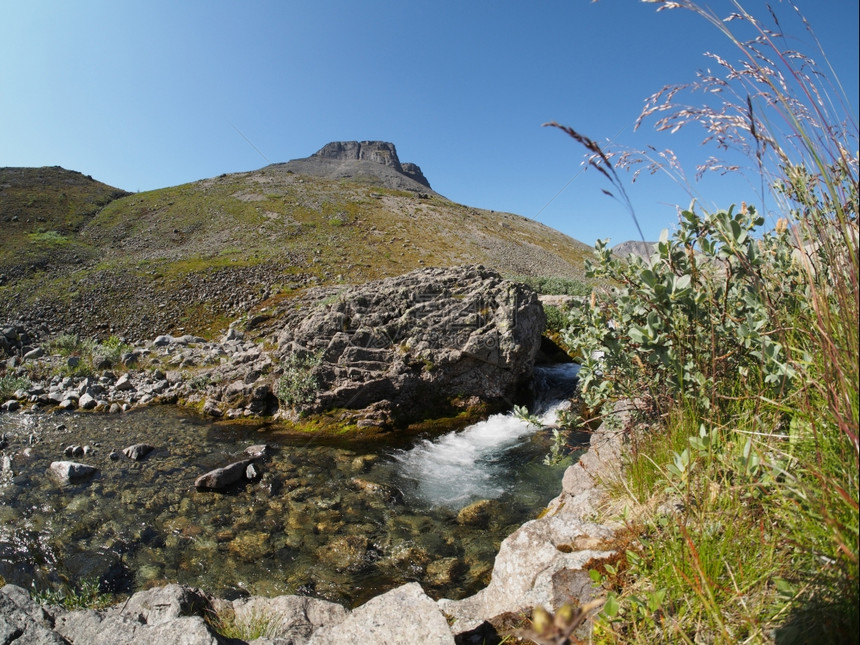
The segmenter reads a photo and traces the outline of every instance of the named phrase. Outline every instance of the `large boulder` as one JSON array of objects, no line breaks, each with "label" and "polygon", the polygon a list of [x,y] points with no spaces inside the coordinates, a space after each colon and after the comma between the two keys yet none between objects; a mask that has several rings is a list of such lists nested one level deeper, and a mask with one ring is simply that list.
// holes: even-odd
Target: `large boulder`
[{"label": "large boulder", "polygon": [[295,365],[298,357],[312,368],[314,390],[298,411],[322,411],[332,409],[366,410],[375,413],[377,419],[398,424],[443,416],[448,409],[481,403],[492,409],[509,408],[530,380],[546,319],[536,294],[527,287],[504,280],[499,274],[478,265],[445,269],[425,269],[347,289],[310,307],[302,319],[285,327],[278,337],[278,354],[282,365]]}]

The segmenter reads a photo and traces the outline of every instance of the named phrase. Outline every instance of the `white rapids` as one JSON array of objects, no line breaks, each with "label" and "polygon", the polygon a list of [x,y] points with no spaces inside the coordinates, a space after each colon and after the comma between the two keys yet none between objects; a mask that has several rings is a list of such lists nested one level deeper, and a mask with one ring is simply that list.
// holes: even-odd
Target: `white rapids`
[{"label": "white rapids", "polygon": [[[539,428],[516,417],[513,412],[495,415],[459,431],[451,432],[431,440],[423,440],[408,450],[397,451],[393,456],[396,463],[397,476],[404,481],[411,496],[432,507],[441,506],[459,508],[476,499],[498,499],[512,487],[511,470],[517,467],[516,449],[527,443]],[[535,384],[538,395],[533,411],[546,426],[555,423],[557,411],[568,405],[568,399],[573,393],[579,366],[574,363],[535,368]]]}]

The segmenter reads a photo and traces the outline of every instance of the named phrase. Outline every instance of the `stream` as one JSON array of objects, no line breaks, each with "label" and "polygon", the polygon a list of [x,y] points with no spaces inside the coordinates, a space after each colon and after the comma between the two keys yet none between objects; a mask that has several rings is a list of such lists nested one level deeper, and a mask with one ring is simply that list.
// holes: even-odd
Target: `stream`
[{"label": "stream", "polygon": [[[173,582],[199,587],[215,596],[306,594],[352,606],[409,581],[419,581],[430,596],[458,599],[472,594],[486,585],[501,541],[558,495],[562,474],[578,453],[551,467],[542,463],[552,443],[552,435],[509,414],[496,415],[464,429],[434,437],[396,437],[384,444],[283,437],[274,425],[247,426],[214,423],[172,406],[159,406],[119,415],[73,414],[0,414],[0,559],[0,575],[6,582],[37,590],[72,587],[84,580],[99,580],[104,589],[125,593]],[[246,447],[265,442],[276,449],[262,465],[262,478],[223,492],[197,491],[193,482],[198,475],[237,460]],[[573,393],[577,365],[536,367],[537,413],[552,424],[556,408]],[[63,451],[70,445],[90,446],[88,454],[72,459],[99,468],[97,475],[83,484],[60,486],[45,473],[51,462],[67,459]],[[123,447],[144,442],[157,448],[144,459],[135,462],[121,455]]]}]

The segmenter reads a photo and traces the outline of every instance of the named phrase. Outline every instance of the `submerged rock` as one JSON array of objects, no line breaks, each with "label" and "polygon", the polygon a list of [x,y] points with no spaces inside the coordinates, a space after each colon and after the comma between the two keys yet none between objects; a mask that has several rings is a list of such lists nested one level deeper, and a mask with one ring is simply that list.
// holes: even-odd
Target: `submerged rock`
[{"label": "submerged rock", "polygon": [[248,466],[253,463],[254,459],[247,459],[237,462],[235,462],[225,467],[215,469],[199,477],[195,481],[195,487],[198,489],[207,489],[218,490],[226,488],[245,478]]},{"label": "submerged rock", "polygon": [[123,450],[123,454],[130,459],[135,461],[139,461],[143,459],[155,449],[153,446],[143,443],[139,443],[128,447]]}]

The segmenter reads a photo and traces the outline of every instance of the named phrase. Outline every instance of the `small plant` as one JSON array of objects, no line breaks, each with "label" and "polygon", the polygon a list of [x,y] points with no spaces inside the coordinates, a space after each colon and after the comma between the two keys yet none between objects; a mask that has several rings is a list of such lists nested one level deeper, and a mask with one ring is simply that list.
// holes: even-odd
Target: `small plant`
[{"label": "small plant", "polygon": [[92,347],[91,352],[93,363],[97,365],[106,363],[112,366],[120,363],[123,356],[132,350],[132,346],[127,344],[115,335],[111,335],[108,339],[101,343],[96,344]]},{"label": "small plant", "polygon": [[82,339],[76,334],[70,334],[66,333],[58,336],[48,343],[48,347],[50,351],[65,357],[74,356],[80,356],[83,354],[88,354],[92,349],[93,343]]},{"label": "small plant", "polygon": [[314,355],[307,353],[303,354],[292,354],[283,362],[283,373],[277,383],[277,397],[284,405],[301,413],[305,409],[314,402],[319,384],[316,376],[313,372],[314,368],[320,365],[322,361],[321,354]]},{"label": "small plant", "polygon": [[546,328],[548,331],[557,333],[564,329],[567,325],[567,316],[560,308],[552,305],[545,305],[543,309],[546,316]]},{"label": "small plant", "polygon": [[77,587],[71,587],[64,585],[63,589],[55,590],[51,589],[31,592],[31,597],[38,603],[45,606],[58,606],[70,611],[82,609],[101,609],[114,603],[114,595],[101,592],[98,580],[92,579],[85,579]]},{"label": "small plant", "polygon": [[250,611],[244,612],[239,615],[232,609],[219,612],[211,612],[206,615],[206,620],[213,629],[221,635],[230,639],[237,639],[244,642],[249,642],[257,639],[272,638],[278,637],[280,632],[280,622],[277,616],[255,608]]},{"label": "small plant", "polygon": [[18,377],[11,375],[7,375],[0,377],[0,400],[5,400],[14,396],[15,392],[20,389],[25,390],[29,388],[31,384],[30,380],[24,377]]}]

